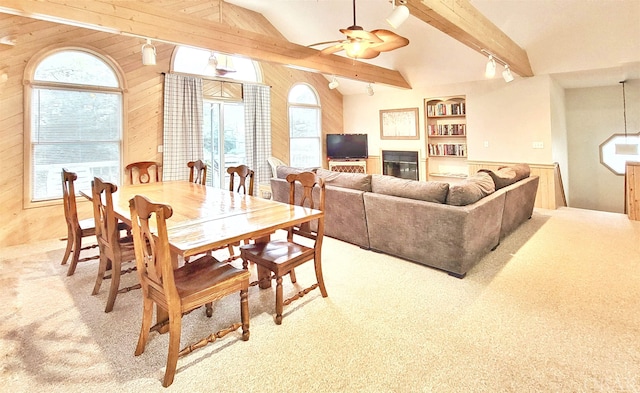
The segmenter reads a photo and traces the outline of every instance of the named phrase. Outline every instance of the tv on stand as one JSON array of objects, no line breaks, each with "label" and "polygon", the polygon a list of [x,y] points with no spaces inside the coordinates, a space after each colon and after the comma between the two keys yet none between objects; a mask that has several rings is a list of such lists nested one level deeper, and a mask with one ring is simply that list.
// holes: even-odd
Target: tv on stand
[{"label": "tv on stand", "polygon": [[326,134],[326,146],[327,156],[329,160],[355,160],[368,158],[368,149],[367,134]]}]

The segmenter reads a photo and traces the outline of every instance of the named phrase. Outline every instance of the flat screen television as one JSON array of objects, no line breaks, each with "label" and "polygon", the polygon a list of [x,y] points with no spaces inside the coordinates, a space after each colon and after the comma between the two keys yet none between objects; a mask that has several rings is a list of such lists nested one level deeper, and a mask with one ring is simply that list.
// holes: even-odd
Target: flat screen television
[{"label": "flat screen television", "polygon": [[360,159],[368,157],[368,151],[367,134],[326,134],[327,157],[330,159]]}]

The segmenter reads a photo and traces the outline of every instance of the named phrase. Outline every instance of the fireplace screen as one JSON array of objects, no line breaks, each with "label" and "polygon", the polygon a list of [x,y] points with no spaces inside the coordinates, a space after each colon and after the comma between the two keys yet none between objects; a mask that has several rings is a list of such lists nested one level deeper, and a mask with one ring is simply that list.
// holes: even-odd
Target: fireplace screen
[{"label": "fireplace screen", "polygon": [[382,171],[384,175],[389,175],[404,179],[419,180],[418,161],[418,151],[386,151],[382,150]]}]

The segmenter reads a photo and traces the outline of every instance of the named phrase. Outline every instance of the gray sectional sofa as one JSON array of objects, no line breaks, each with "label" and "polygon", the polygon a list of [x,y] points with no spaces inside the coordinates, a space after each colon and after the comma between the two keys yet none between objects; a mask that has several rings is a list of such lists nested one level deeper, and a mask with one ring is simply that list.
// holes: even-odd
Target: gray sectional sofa
[{"label": "gray sectional sofa", "polygon": [[[385,253],[446,271],[453,276],[461,278],[502,240],[532,215],[539,180],[537,176],[531,176],[528,164],[518,164],[494,171],[482,170],[459,183],[451,184],[445,182],[408,180],[382,175],[372,175],[334,172],[322,169],[314,171],[326,181],[325,235],[357,245],[363,248]],[[278,177],[271,180],[273,200],[288,202],[288,184],[284,179],[289,173],[302,171],[297,168],[281,166],[276,169]]]}]

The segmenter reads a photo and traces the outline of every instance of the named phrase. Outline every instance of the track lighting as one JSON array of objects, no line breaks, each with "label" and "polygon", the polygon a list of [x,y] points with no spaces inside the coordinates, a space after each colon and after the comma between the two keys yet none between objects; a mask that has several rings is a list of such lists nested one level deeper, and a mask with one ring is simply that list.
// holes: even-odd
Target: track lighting
[{"label": "track lighting", "polygon": [[375,93],[371,84],[370,82],[367,86],[366,90],[368,95],[371,96],[373,96]]},{"label": "track lighting", "polygon": [[509,83],[513,81],[514,77],[510,68],[508,64],[490,52],[484,49],[480,49],[482,53],[488,56],[488,61],[486,65],[485,72],[485,77],[490,79],[494,77],[496,72],[496,62],[504,66],[504,70],[502,72],[502,76],[505,82]]},{"label": "track lighting", "polygon": [[397,1],[400,5],[396,6],[396,1],[397,0],[392,0],[393,6],[394,7],[392,13],[385,19],[393,28],[397,28],[403,23],[404,23],[410,14],[409,10],[406,5],[406,0],[399,0]]},{"label": "track lighting", "polygon": [[505,65],[505,69],[503,70],[502,75],[503,79],[508,83],[514,80],[514,78],[512,74],[508,65]]},{"label": "track lighting", "polygon": [[335,76],[333,76],[331,81],[328,85],[328,86],[330,89],[334,89],[338,87],[339,86],[339,82],[337,81]]},{"label": "track lighting", "polygon": [[143,65],[155,65],[156,63],[156,48],[151,44],[151,40],[147,38],[146,43],[142,45],[142,61]]},{"label": "track lighting", "polygon": [[496,63],[492,55],[489,55],[489,59],[486,65],[485,72],[485,77],[490,79],[494,77],[496,72]]}]

